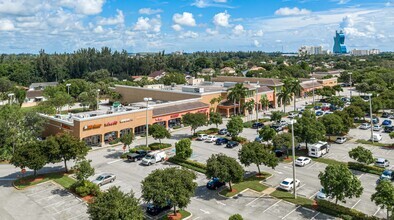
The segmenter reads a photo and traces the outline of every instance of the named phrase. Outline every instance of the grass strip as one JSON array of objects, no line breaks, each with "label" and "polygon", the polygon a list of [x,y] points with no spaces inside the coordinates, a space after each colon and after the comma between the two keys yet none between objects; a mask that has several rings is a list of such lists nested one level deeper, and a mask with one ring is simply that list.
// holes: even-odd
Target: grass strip
[{"label": "grass strip", "polygon": [[19,189],[23,189],[30,186],[37,185],[37,184],[52,180],[67,189],[69,189],[72,184],[76,182],[77,181],[71,178],[66,174],[62,172],[58,172],[56,173],[50,173],[37,175],[36,177],[32,176],[28,176],[20,178],[14,181],[14,186]]},{"label": "grass strip", "polygon": [[312,208],[313,202],[313,200],[303,197],[298,196],[295,200],[294,197],[291,193],[280,190],[275,190],[274,192],[270,194],[272,196],[276,198],[284,200],[292,203],[295,204],[303,206],[303,207]]},{"label": "grass strip", "polygon": [[[178,210],[177,212],[181,214],[182,218],[181,216],[181,219],[184,219],[190,216],[191,214],[191,213],[185,210]],[[160,219],[163,220],[169,220],[170,218],[169,219],[167,215],[165,215],[165,216]],[[171,209],[171,212],[167,213],[169,214],[173,213]]]},{"label": "grass strip", "polygon": [[268,188],[267,186],[260,183],[262,181],[272,175],[269,173],[262,172],[262,176],[252,176],[244,179],[244,181],[232,185],[233,191],[231,191],[227,188],[223,189],[220,193],[222,195],[227,197],[231,197],[244,190],[248,188],[258,192],[261,192]]}]

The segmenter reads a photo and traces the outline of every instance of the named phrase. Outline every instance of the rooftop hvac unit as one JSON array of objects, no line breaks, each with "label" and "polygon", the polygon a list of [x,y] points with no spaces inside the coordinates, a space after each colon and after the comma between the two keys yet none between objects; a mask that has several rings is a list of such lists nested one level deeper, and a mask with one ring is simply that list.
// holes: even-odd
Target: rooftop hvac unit
[{"label": "rooftop hvac unit", "polygon": [[194,87],[189,86],[186,86],[182,87],[182,92],[197,93],[204,93],[204,88]]},{"label": "rooftop hvac unit", "polygon": [[235,85],[237,83],[235,82],[224,82],[223,87],[230,87]]}]

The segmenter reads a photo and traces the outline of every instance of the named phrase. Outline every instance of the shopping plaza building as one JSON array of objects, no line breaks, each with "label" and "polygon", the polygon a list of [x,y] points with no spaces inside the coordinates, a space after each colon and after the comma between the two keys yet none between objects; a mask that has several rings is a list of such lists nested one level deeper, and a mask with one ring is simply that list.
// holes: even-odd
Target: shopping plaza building
[{"label": "shopping plaza building", "polygon": [[[91,146],[102,146],[113,140],[131,132],[138,136],[146,133],[146,124],[159,124],[164,126],[169,129],[181,126],[181,120],[182,116],[188,113],[203,113],[209,115],[210,111],[218,112],[225,117],[229,117],[233,114],[251,114],[263,110],[260,101],[261,97],[266,96],[270,103],[270,108],[278,106],[276,95],[284,84],[277,79],[248,78],[242,77],[218,77],[209,82],[192,82],[196,79],[190,79],[188,85],[178,85],[166,86],[161,84],[138,87],[117,85],[112,89],[121,95],[120,102],[109,102],[113,104],[100,104],[98,110],[73,114],[59,115],[41,115],[47,119],[47,124],[44,132],[44,136],[54,135],[61,132],[69,132],[74,136],[84,141]],[[238,104],[226,99],[230,88],[237,83],[243,83],[247,89],[247,93],[246,97],[242,99],[240,105],[253,99],[257,104],[252,112],[243,111],[238,113],[239,108]],[[322,86],[317,81],[315,86]],[[150,98],[149,102],[144,98]]]}]

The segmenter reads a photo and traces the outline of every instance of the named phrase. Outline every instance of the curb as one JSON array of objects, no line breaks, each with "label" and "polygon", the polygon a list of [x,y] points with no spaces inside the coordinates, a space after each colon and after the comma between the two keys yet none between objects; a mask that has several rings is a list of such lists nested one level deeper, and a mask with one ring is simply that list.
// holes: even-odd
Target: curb
[{"label": "curb", "polygon": [[191,215],[183,219],[184,220],[191,219],[189,218],[193,217],[193,213],[189,212],[190,214]]}]

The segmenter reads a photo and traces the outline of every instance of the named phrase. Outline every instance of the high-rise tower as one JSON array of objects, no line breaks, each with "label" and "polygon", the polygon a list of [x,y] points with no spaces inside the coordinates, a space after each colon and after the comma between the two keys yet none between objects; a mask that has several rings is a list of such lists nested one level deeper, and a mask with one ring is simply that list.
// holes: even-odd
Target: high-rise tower
[{"label": "high-rise tower", "polygon": [[341,31],[340,32],[336,31],[336,37],[335,35],[334,40],[333,53],[338,54],[343,54],[347,53],[347,50],[345,44],[344,45],[345,39],[345,34]]}]

